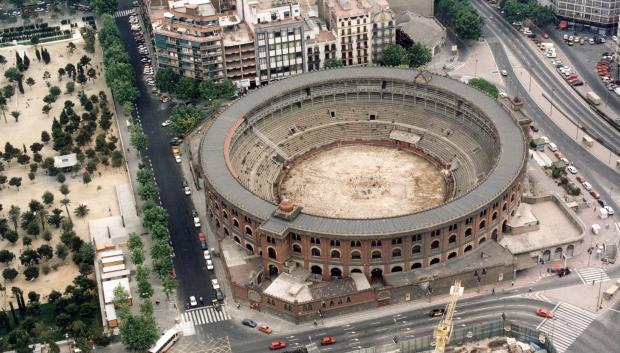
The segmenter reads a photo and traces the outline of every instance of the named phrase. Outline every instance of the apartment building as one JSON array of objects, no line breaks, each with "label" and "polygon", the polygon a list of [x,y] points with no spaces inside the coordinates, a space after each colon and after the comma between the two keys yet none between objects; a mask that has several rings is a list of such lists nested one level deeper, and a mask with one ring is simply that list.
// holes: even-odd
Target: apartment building
[{"label": "apartment building", "polygon": [[323,68],[326,60],[329,59],[337,58],[337,40],[335,35],[327,29],[325,22],[319,18],[306,15],[304,15],[304,29],[306,53],[306,64],[305,71],[316,71]]},{"label": "apartment building", "polygon": [[223,44],[224,50],[225,74],[226,78],[236,83],[238,87],[252,88],[256,86],[256,63],[254,35],[251,31],[247,24],[234,15],[224,17],[220,18],[220,24],[223,28]]},{"label": "apartment building", "polygon": [[180,75],[197,79],[221,79],[225,77],[225,70],[222,37],[222,28],[219,23],[220,17],[210,0],[179,0],[168,2],[168,8],[160,9],[151,9],[150,16],[158,66],[169,68]]},{"label": "apartment building", "polygon": [[337,41],[337,55],[345,66],[357,66],[380,62],[382,53],[385,47],[395,42],[395,25],[394,14],[390,9],[387,0],[318,0],[317,4],[319,16],[325,21],[328,29],[336,33]]},{"label": "apartment building", "polygon": [[266,84],[270,81],[279,79],[302,73],[304,72],[304,22],[301,16],[299,5],[296,0],[237,0],[237,12],[246,23],[254,34],[254,41],[256,60],[256,84],[261,85]]},{"label": "apartment building", "polygon": [[615,34],[615,28],[618,24],[620,12],[620,0],[551,0],[553,11],[559,21],[565,21],[570,26],[574,26],[579,30],[583,30],[604,35],[608,35]]}]

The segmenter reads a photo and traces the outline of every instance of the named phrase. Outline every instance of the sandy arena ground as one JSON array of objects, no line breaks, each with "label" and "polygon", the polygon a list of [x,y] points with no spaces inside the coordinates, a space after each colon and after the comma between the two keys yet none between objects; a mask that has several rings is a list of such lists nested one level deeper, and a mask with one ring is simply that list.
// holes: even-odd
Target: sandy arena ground
[{"label": "sandy arena ground", "polygon": [[283,179],[281,186],[281,195],[304,207],[303,212],[322,216],[360,219],[390,217],[407,214],[430,208],[443,202],[446,192],[445,182],[439,170],[426,160],[412,153],[388,147],[359,145],[332,149],[311,157],[294,165]]},{"label": "sandy arena ground", "polygon": [[[33,153],[27,148],[34,142],[40,142],[41,130],[47,130],[50,134],[53,118],[59,115],[65,100],[71,99],[75,104],[76,113],[83,113],[75,92],[71,95],[65,94],[66,75],[59,83],[58,69],[70,62],[76,64],[83,55],[89,55],[92,65],[98,72],[97,80],[84,84],[84,89],[89,96],[103,90],[111,101],[111,94],[104,82],[100,47],[95,54],[88,54],[83,49],[83,40],[73,40],[77,47],[73,54],[69,54],[66,48],[68,41],[43,45],[51,55],[51,62],[47,65],[37,62],[34,46],[20,46],[0,49],[0,54],[5,56],[8,61],[3,70],[15,65],[15,50],[23,54],[25,50],[31,62],[30,67],[24,74],[25,79],[31,77],[37,82],[31,88],[24,83],[25,95],[17,93],[9,100],[6,113],[7,123],[0,114],[0,149],[8,142],[20,149],[25,145],[31,158]],[[119,214],[114,185],[129,182],[124,167],[118,168],[106,167],[99,164],[90,184],[84,186],[81,176],[66,175],[66,183],[72,192],[67,196],[71,201],[69,208],[76,233],[85,241],[89,241],[88,220],[106,216]],[[22,177],[22,185],[19,190],[7,185],[0,191],[0,202],[3,207],[0,217],[7,217],[11,205],[18,205],[24,213],[28,208],[28,203],[32,198],[41,201],[41,196],[47,189],[55,195],[54,203],[48,210],[58,207],[64,211],[64,207],[58,202],[64,197],[59,191],[60,184],[53,178],[45,175],[45,171],[41,168],[37,171],[35,181],[30,181],[28,177],[29,169],[12,160],[10,165],[6,165],[3,174],[9,177]],[[22,237],[27,233],[20,229],[19,238],[14,246],[5,240],[0,241],[0,249],[7,249],[13,252],[16,258],[10,266],[18,269],[19,275],[12,283],[3,283],[8,287],[17,286],[26,292],[33,290],[44,295],[55,289],[62,292],[78,273],[77,267],[73,264],[70,254],[64,262],[55,257],[46,264],[50,266],[60,264],[59,269],[44,276],[41,270],[45,262],[40,265],[40,275],[34,282],[25,281],[18,258],[22,249]],[[59,86],[63,92],[56,102],[52,104],[53,108],[49,115],[42,114],[43,98],[49,91],[43,76],[46,70],[51,74],[51,78],[47,80],[50,84]],[[82,203],[89,207],[90,213],[83,220],[73,215],[73,210]],[[46,229],[53,230],[53,238],[49,244],[53,247],[60,242],[60,231],[52,226],[46,225]],[[41,152],[44,158],[57,155],[50,142]],[[35,249],[46,242],[39,236],[30,247]],[[17,123],[10,114],[11,111],[20,111],[21,115]],[[0,75],[0,87],[7,84],[6,77]],[[109,131],[118,137],[115,122]],[[0,307],[6,304],[6,300],[0,300]],[[80,90],[80,85],[76,83],[76,90]]]}]

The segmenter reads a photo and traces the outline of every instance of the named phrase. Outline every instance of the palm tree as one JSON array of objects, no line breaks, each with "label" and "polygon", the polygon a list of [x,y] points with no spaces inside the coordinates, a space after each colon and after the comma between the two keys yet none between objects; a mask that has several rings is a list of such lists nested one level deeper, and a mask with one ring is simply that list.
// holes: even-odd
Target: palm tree
[{"label": "palm tree", "polygon": [[11,114],[14,118],[17,123],[19,119],[19,116],[22,114],[18,111],[12,111]]},{"label": "palm tree", "polygon": [[76,209],[75,207],[74,213],[77,217],[82,218],[86,216],[89,212],[90,211],[86,204],[80,204]]},{"label": "palm tree", "polygon": [[15,228],[15,232],[17,233],[18,229],[18,222],[20,218],[21,212],[20,208],[18,206],[12,205],[11,206],[9,212],[9,217],[13,223]]},{"label": "palm tree", "polygon": [[64,206],[65,206],[66,211],[67,215],[68,218],[70,223],[72,223],[71,216],[70,218],[70,213],[68,209],[68,205],[72,202],[67,198],[63,198],[65,199],[60,200],[60,203]]}]

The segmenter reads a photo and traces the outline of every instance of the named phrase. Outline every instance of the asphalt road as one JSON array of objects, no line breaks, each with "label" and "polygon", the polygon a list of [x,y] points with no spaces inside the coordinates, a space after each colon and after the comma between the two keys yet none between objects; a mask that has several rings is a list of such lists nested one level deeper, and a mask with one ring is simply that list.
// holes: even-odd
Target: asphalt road
[{"label": "asphalt road", "polygon": [[[494,10],[481,0],[476,0],[471,3],[485,19],[485,32],[492,31],[496,37],[502,38],[503,44],[509,46],[512,52],[522,64],[529,68],[529,72],[542,88],[553,100],[556,105],[566,112],[571,112],[576,120],[587,129],[588,133],[608,147],[620,154],[620,132],[611,127],[607,122],[595,113],[571,92],[572,88],[565,82],[545,63],[543,58],[527,43],[528,39],[516,31],[498,12]],[[508,70],[510,65],[505,63],[502,67],[498,62],[498,68]]]},{"label": "asphalt road", "polygon": [[[128,21],[128,16],[115,19],[125,47],[130,57],[131,63],[137,76],[138,88],[141,94],[136,103],[140,121],[145,132],[149,138],[149,148],[143,155],[144,159],[151,162],[156,176],[156,181],[160,189],[160,194],[162,205],[169,213],[169,228],[175,253],[174,264],[179,286],[177,292],[181,302],[185,302],[189,296],[203,297],[208,304],[216,296],[210,282],[210,274],[207,270],[198,238],[198,230],[194,227],[191,212],[193,208],[190,197],[185,196],[181,188],[183,178],[180,168],[173,159],[169,142],[173,135],[170,127],[162,128],[160,123],[169,118],[171,108],[170,104],[161,103],[157,97],[150,93],[150,86],[146,85],[141,74],[143,69],[137,47],[132,35]],[[131,1],[123,0],[118,5],[118,10],[132,8]]]},{"label": "asphalt road", "polygon": [[[610,167],[593,156],[581,145],[565,134],[531,98],[526,88],[522,86],[511,66],[504,45],[510,45],[513,55],[517,56],[523,62],[529,62],[530,71],[535,78],[539,74],[545,74],[543,78],[537,77],[538,82],[544,89],[558,86],[559,78],[553,77],[554,73],[549,71],[542,62],[536,61],[524,53],[525,49],[518,50],[512,45],[523,37],[505,29],[504,20],[487,14],[488,18],[484,30],[484,34],[496,60],[497,66],[508,71],[507,81],[506,85],[511,96],[518,95],[524,100],[524,111],[544,133],[548,137],[557,144],[564,155],[577,166],[580,175],[585,176],[600,194],[602,199],[606,200],[615,209],[620,209],[611,197],[611,187],[620,185],[620,175]],[[580,113],[563,106],[566,112],[574,112],[575,117]],[[600,118],[594,117],[597,124],[604,125]],[[556,92],[556,96],[564,90],[561,86]],[[614,130],[608,127],[600,127],[608,131]],[[620,144],[620,137],[614,141]],[[482,7],[475,2],[477,7]],[[485,7],[488,11],[493,12]]]}]

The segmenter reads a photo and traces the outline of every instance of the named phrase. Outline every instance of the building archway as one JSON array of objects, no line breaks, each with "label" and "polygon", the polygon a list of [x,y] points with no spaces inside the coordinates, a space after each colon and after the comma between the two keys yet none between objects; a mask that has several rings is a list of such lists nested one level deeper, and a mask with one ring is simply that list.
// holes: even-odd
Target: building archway
[{"label": "building archway", "polygon": [[342,277],[342,271],[341,269],[337,267],[334,267],[330,269],[330,275],[333,277],[339,278]]},{"label": "building archway", "polygon": [[554,259],[560,259],[562,258],[563,250],[561,247],[557,247],[554,252]]},{"label": "building archway", "polygon": [[430,261],[430,265],[438,264],[440,261],[440,259],[438,258],[434,258]]},{"label": "building archway", "polygon": [[382,270],[378,268],[375,268],[371,270],[371,279],[373,278],[377,279],[382,277],[383,272]]},{"label": "building archway", "polygon": [[502,223],[502,232],[505,233],[507,232],[508,228],[507,224],[507,220],[504,220]]},{"label": "building archway", "polygon": [[403,270],[404,269],[400,266],[394,266],[393,268],[392,266],[391,272],[393,273],[398,272],[402,272]]},{"label": "building archway", "polygon": [[543,261],[550,261],[551,257],[551,251],[549,250],[545,250],[543,253],[542,257]]},{"label": "building archway", "polygon": [[572,257],[574,254],[574,245],[570,244],[572,245],[568,245],[566,251],[566,256],[568,257]]},{"label": "building archway", "polygon": [[420,262],[416,262],[411,265],[411,270],[422,268],[422,264]]},{"label": "building archway", "polygon": [[472,245],[467,245],[464,250],[464,252],[468,252],[472,250],[473,249]]},{"label": "building archway", "polygon": [[451,259],[457,256],[457,253],[455,252],[451,252],[448,256],[448,257],[446,258]]},{"label": "building archway", "polygon": [[246,244],[246,249],[252,253],[253,254],[254,254],[254,250],[251,244]]},{"label": "building archway", "polygon": [[485,242],[487,240],[485,239],[487,238],[483,237],[479,240],[479,244],[481,244]]},{"label": "building archway", "polygon": [[492,236],[491,236],[493,240],[497,241],[498,235],[498,230],[496,229],[494,229],[492,233]]},{"label": "building archway", "polygon": [[269,271],[269,275],[272,276],[277,276],[278,274],[278,269],[276,265],[270,264],[268,267]]},{"label": "building archway", "polygon": [[312,266],[311,267],[311,273],[313,274],[322,275],[322,268],[320,266],[314,265]]},{"label": "building archway", "polygon": [[241,239],[237,236],[234,236],[234,241],[239,244],[241,243],[240,240]]}]

